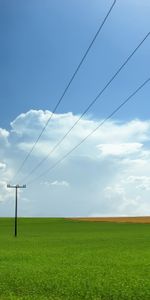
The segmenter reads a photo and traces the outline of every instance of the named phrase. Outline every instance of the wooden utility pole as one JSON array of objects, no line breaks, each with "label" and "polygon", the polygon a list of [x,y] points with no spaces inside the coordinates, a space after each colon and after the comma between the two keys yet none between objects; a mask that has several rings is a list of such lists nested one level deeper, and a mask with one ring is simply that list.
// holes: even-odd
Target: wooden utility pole
[{"label": "wooden utility pole", "polygon": [[7,188],[15,188],[15,237],[17,237],[17,217],[18,203],[18,188],[26,188],[26,185],[24,185],[20,186],[19,184],[15,185],[13,185],[7,184]]}]

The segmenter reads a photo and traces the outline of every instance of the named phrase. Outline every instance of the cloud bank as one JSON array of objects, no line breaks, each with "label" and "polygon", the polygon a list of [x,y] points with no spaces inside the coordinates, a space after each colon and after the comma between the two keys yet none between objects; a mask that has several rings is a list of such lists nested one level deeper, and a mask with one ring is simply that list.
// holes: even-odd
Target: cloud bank
[{"label": "cloud bank", "polygon": [[[115,120],[106,123],[80,147],[58,166],[48,174],[36,181],[33,185],[29,185],[26,190],[20,191],[19,202],[19,214],[22,216],[106,216],[129,215],[150,215],[150,209],[149,193],[150,189],[150,120],[133,120],[129,122],[122,122]],[[7,182],[10,182],[19,166],[32,146],[42,128],[51,115],[51,111],[32,110],[21,114],[11,122],[11,130],[9,131],[4,128],[0,128],[0,216],[9,216],[13,215],[14,209],[14,191],[6,188]],[[39,143],[14,183],[25,184],[23,180],[37,163],[49,152],[75,122],[80,117],[71,113],[55,114],[46,129]],[[28,178],[31,180],[53,164],[94,129],[102,120],[95,120],[89,117],[81,120],[61,145],[37,171],[37,172]]]}]

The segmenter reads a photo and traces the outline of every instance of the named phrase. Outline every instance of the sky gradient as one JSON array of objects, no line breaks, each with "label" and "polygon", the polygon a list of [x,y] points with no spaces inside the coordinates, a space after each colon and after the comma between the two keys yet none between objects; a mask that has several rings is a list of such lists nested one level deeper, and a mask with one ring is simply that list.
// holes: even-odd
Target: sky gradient
[{"label": "sky gradient", "polygon": [[[21,0],[0,0],[0,36],[1,40],[0,57],[0,177],[1,193],[0,197],[1,215],[13,215],[13,195],[5,187],[32,146],[59,98],[97,30],[109,9],[113,1],[96,1],[65,0],[61,1]],[[125,215],[145,214],[150,208],[148,201],[148,194],[150,183],[150,173],[145,166],[149,163],[150,142],[149,125],[150,120],[149,107],[150,83],[144,89],[109,122],[102,131],[106,138],[102,137],[100,131],[79,149],[55,171],[38,181],[36,187],[23,191],[23,198],[21,215],[61,216],[68,215]],[[146,0],[140,1],[118,0],[110,16],[53,118],[32,156],[25,166],[20,175],[21,180],[28,175],[29,171],[42,159],[82,113],[121,65],[150,30],[150,2]],[[47,166],[52,164],[89,132],[140,85],[150,76],[150,36],[128,64],[105,92],[102,97],[102,103],[97,102],[75,129],[72,134],[48,161]],[[41,193],[45,196],[44,209],[41,200]],[[91,169],[93,178],[90,183],[91,175]],[[43,165],[41,171],[45,170]]]},{"label": "sky gradient", "polygon": [[[1,45],[0,66],[1,64],[0,77],[1,84],[0,95],[0,101],[1,107],[0,114],[1,126],[9,127],[10,122],[21,113],[33,109],[47,109],[52,111],[56,103],[96,31],[113,1],[94,1],[94,3],[89,1],[63,1],[60,6],[60,1],[37,1],[33,0],[29,1],[0,1]],[[58,112],[65,112],[70,111],[80,114],[84,108],[104,85],[129,54],[149,31],[150,25],[149,13],[150,11],[150,5],[149,1],[117,1],[117,2],[110,16],[91,51],[58,110]],[[141,82],[145,80],[149,75],[150,59],[149,61],[150,43],[148,39],[129,64],[104,94],[104,100],[102,105],[97,103],[90,113],[95,117],[104,117],[108,112],[108,108],[112,109],[113,105],[119,102],[120,98],[124,97]],[[142,102],[140,94],[137,98],[136,104],[130,104],[129,109],[122,111],[117,117],[127,119],[136,117],[145,118],[149,118],[146,106],[147,96],[149,88],[142,92]]]}]

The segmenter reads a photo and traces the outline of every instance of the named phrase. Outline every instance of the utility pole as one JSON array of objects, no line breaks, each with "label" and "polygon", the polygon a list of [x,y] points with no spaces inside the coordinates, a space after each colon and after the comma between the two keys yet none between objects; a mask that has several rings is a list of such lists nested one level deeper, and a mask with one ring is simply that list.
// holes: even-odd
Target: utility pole
[{"label": "utility pole", "polygon": [[18,189],[21,188],[26,188],[26,185],[24,185],[20,186],[19,184],[15,185],[13,185],[7,184],[7,188],[15,188],[15,237],[17,237],[17,217],[18,203]]}]

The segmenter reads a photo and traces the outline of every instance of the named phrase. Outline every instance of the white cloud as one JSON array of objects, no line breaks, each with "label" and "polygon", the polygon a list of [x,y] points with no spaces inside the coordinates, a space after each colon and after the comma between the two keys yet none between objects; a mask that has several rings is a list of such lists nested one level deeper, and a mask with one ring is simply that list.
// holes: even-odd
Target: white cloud
[{"label": "white cloud", "polygon": [[8,189],[7,186],[7,182],[3,180],[0,180],[0,202],[3,202],[10,199],[14,195],[12,189]]},{"label": "white cloud", "polygon": [[6,166],[6,164],[1,162],[0,163],[0,171],[3,170],[5,170]]},{"label": "white cloud", "polygon": [[[133,120],[129,122],[119,122],[114,120],[109,121],[74,152],[55,169],[35,182],[35,185],[29,186],[19,195],[29,200],[20,202],[22,209],[27,215],[42,216],[50,216],[107,215],[126,215],[147,214],[150,210],[149,198],[150,182],[150,121]],[[26,113],[21,114],[11,123],[12,129],[9,133],[6,129],[0,129],[0,180],[1,184],[0,195],[0,201],[8,200],[14,196],[13,192],[6,188],[7,182],[11,182],[12,177],[30,149],[44,125],[51,115],[51,111],[31,110]],[[17,178],[17,183],[24,184],[23,178],[27,176],[32,169],[53,147],[59,140],[69,129],[79,117],[70,113],[55,114],[46,129],[39,143]],[[83,138],[93,130],[101,120],[94,120],[89,118],[85,118],[74,128],[70,134],[61,145],[37,171],[36,176],[51,166]],[[9,215],[8,205],[3,210],[3,214]],[[5,147],[7,142],[9,137],[9,147]],[[29,179],[35,178],[31,176]]]},{"label": "white cloud", "polygon": [[0,152],[4,150],[3,148],[2,150],[2,146],[4,148],[9,145],[8,141],[9,135],[9,133],[6,129],[0,128]]},{"label": "white cloud", "polygon": [[148,191],[150,190],[150,176],[129,176],[126,180],[126,182],[130,184],[134,184],[137,189],[140,189]]},{"label": "white cloud", "polygon": [[65,187],[69,187],[69,182],[68,182],[64,180],[60,181],[54,180],[56,181],[48,182],[50,181],[41,182],[41,184],[43,184],[47,186],[57,186],[55,187],[59,186],[58,187],[64,186]]},{"label": "white cloud", "polygon": [[134,154],[139,152],[143,146],[141,143],[123,143],[119,144],[115,143],[113,144],[104,144],[98,145],[98,149],[100,150],[101,154],[105,156],[109,155],[118,156],[127,156],[131,154]]},{"label": "white cloud", "polygon": [[7,139],[9,135],[9,132],[5,129],[0,128],[0,139]]},{"label": "white cloud", "polygon": [[56,181],[58,180],[51,182],[51,185],[56,186],[63,186],[68,187],[69,185],[70,184],[66,181]]}]

